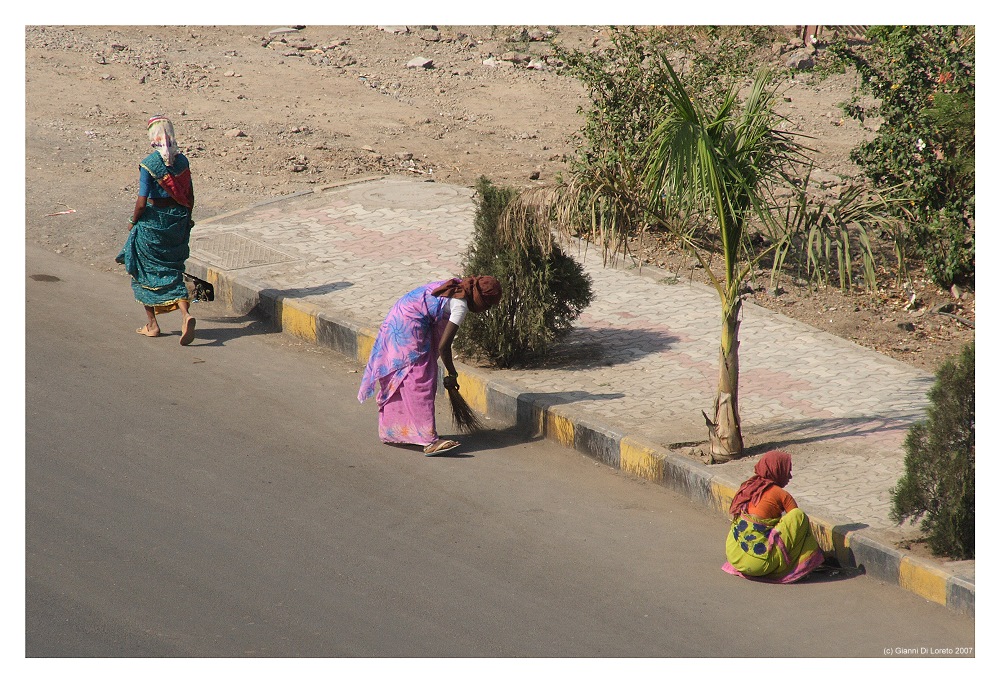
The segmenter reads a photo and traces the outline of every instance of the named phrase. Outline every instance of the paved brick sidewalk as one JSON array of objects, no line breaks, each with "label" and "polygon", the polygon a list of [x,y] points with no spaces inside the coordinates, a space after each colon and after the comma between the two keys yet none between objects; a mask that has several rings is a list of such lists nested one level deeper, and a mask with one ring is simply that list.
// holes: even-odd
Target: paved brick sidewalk
[{"label": "paved brick sidewalk", "polygon": [[[890,540],[918,534],[891,523],[889,491],[903,473],[903,441],[911,423],[924,417],[933,376],[760,307],[746,305],[741,326],[740,411],[749,453],[757,456],[769,447],[782,447],[794,455],[794,479],[788,488],[805,509],[864,526]],[[274,202],[198,223],[192,236],[192,260],[268,290],[271,295],[376,329],[396,298],[419,284],[461,274],[463,257],[471,235],[475,208],[471,189],[399,178],[389,178],[345,185]],[[490,371],[490,377],[515,386],[540,402],[572,413],[574,419],[597,422],[687,458],[687,444],[706,441],[707,433],[701,411],[711,412],[718,375],[719,305],[714,290],[655,269],[604,268],[600,252],[571,250],[593,278],[595,296],[556,358],[545,369]],[[736,485],[751,473],[755,456],[710,468],[715,474]],[[974,574],[974,563],[960,563],[964,576]]]}]

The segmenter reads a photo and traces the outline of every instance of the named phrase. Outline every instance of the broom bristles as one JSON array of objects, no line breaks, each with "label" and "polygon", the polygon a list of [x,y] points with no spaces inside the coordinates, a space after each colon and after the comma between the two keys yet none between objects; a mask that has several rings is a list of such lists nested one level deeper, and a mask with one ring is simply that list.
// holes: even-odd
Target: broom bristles
[{"label": "broom bristles", "polygon": [[456,388],[447,390],[451,405],[453,421],[460,431],[466,433],[470,433],[483,430],[485,427],[477,414],[466,401]]}]

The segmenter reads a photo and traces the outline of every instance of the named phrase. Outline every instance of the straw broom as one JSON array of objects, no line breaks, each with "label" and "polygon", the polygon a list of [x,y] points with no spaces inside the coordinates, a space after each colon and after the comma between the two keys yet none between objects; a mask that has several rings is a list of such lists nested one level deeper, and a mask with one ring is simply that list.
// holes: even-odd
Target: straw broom
[{"label": "straw broom", "polygon": [[451,386],[445,385],[452,411],[452,417],[455,425],[462,432],[468,434],[485,429],[484,425],[477,414],[460,393],[457,384]]}]

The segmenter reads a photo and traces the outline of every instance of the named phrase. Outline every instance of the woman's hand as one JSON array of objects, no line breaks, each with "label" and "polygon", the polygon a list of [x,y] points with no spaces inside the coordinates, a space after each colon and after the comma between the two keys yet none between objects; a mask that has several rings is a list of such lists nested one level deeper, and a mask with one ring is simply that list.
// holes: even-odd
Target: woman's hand
[{"label": "woman's hand", "polygon": [[457,374],[449,374],[444,376],[442,383],[445,389],[452,390],[457,390],[460,388],[457,379]]}]

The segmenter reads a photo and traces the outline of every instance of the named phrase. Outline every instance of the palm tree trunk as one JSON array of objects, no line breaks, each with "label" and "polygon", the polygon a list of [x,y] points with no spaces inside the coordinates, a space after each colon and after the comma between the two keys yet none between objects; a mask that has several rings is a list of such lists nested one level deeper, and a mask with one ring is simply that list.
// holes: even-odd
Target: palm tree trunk
[{"label": "palm tree trunk", "polygon": [[709,431],[710,449],[710,462],[725,462],[742,457],[743,445],[738,406],[739,358],[739,340],[738,335],[740,323],[741,300],[737,297],[733,305],[724,307],[724,316],[722,330],[720,352],[720,369],[718,391],[714,408],[715,420],[711,420],[704,414]]}]

